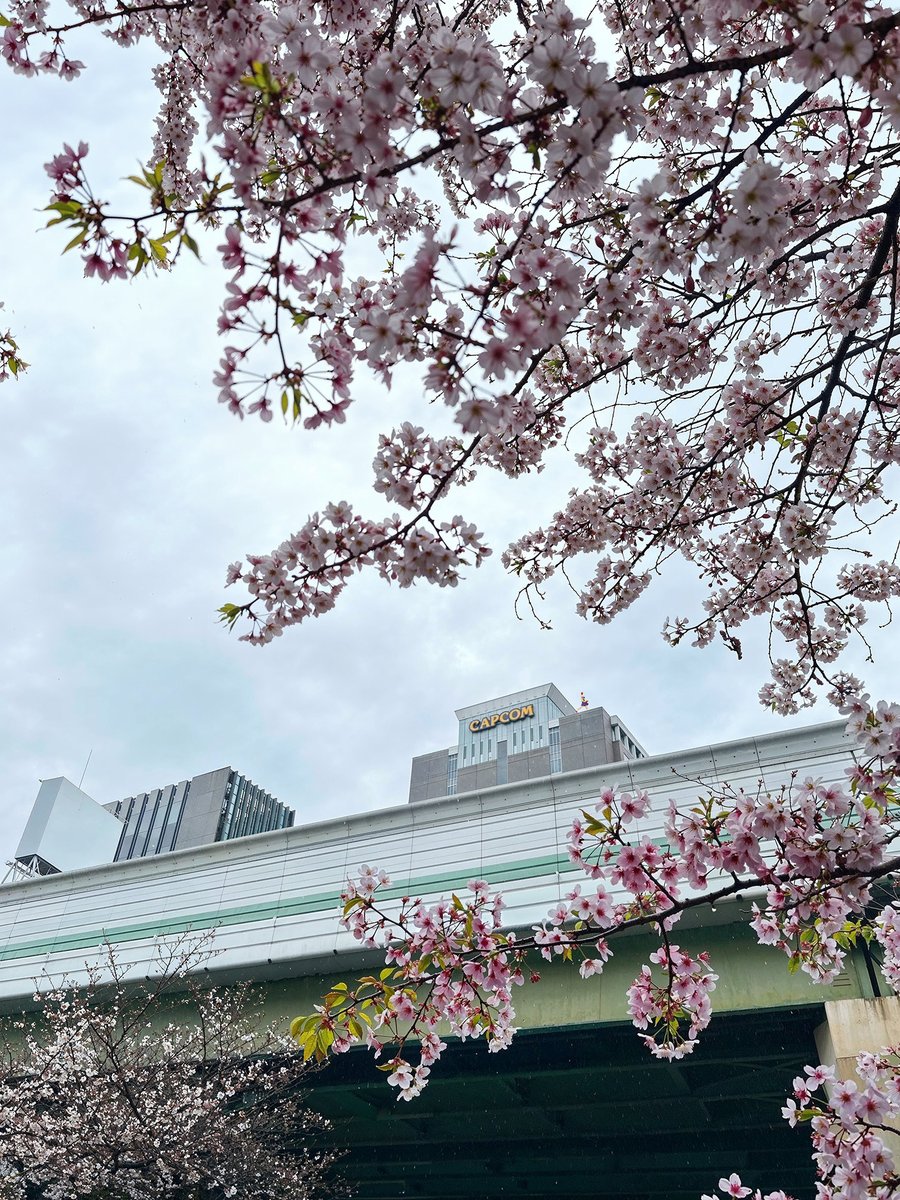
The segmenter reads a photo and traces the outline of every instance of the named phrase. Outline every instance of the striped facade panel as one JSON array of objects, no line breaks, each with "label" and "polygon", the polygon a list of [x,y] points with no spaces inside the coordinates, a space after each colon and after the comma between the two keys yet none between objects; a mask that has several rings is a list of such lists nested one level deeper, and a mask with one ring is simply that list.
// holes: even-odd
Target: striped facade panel
[{"label": "striped facade panel", "polygon": [[213,929],[218,969],[267,974],[311,971],[357,945],[338,925],[338,899],[344,881],[364,864],[385,868],[392,880],[388,898],[412,894],[430,900],[464,888],[476,876],[504,890],[508,926],[529,929],[584,875],[567,860],[566,839],[573,817],[609,786],[648,789],[657,802],[652,813],[634,826],[637,834],[662,839],[666,799],[689,805],[711,783],[726,783],[755,790],[761,780],[772,790],[787,782],[793,769],[834,783],[842,780],[851,752],[839,723],[676,754],[623,762],[477,792],[226,841],[157,858],[137,859],[0,888],[0,998],[27,995],[42,972],[77,979],[105,936],[121,947],[122,960],[146,969],[155,936]]},{"label": "striped facade panel", "polygon": [[123,822],[123,829],[114,861],[128,860],[293,826],[294,812],[246,778],[226,767],[106,806]]}]

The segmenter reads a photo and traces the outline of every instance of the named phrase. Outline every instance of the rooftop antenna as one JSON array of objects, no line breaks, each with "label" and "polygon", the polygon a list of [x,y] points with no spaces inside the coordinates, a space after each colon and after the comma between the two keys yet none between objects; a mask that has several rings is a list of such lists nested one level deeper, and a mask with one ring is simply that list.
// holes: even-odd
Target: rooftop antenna
[{"label": "rooftop antenna", "polygon": [[80,789],[90,761],[92,754],[92,747],[89,752],[87,760],[80,779],[78,787]]}]

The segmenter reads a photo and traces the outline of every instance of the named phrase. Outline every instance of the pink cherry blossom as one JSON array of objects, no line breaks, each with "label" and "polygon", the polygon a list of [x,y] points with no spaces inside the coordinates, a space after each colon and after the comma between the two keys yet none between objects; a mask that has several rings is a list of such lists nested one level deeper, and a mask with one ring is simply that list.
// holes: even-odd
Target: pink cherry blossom
[{"label": "pink cherry blossom", "polygon": [[[647,1050],[659,1059],[676,1060],[692,1053],[711,1019],[717,976],[707,951],[686,951],[671,935],[685,910],[753,891],[763,897],[751,905],[750,925],[759,940],[786,955],[786,965],[826,984],[836,977],[852,944],[876,939],[883,951],[883,974],[900,988],[900,906],[879,896],[874,886],[900,870],[895,846],[900,820],[893,797],[900,771],[900,706],[856,696],[844,702],[849,733],[858,739],[859,761],[848,770],[846,789],[800,778],[776,792],[717,788],[681,809],[671,801],[665,808],[665,847],[642,835],[638,826],[651,809],[650,796],[607,788],[571,822],[568,855],[591,882],[576,885],[549,911],[544,921],[523,934],[508,927],[502,898],[484,879],[471,880],[465,894],[430,902],[411,896],[390,900],[386,875],[365,864],[343,890],[343,926],[365,946],[383,947],[387,970],[335,989],[299,1029],[311,1046],[321,1028],[334,1035],[333,1053],[364,1040],[377,1056],[388,1054],[398,1098],[409,1100],[420,1094],[446,1046],[436,1032],[440,1026],[459,1038],[483,1038],[493,1052],[507,1047],[515,1034],[514,987],[541,984],[532,957],[575,963],[584,982],[602,975],[620,937],[643,927],[657,942],[626,992],[629,1016]],[[894,1167],[891,1153],[879,1133],[900,1118],[900,1053],[888,1050],[858,1058],[859,1081],[837,1079],[831,1066],[807,1066],[795,1079],[781,1114],[790,1125],[809,1125],[820,1185],[832,1200],[862,1200],[883,1195],[879,1189]],[[733,1200],[787,1200],[783,1192],[759,1193],[734,1173],[719,1180],[719,1191]]]},{"label": "pink cherry blossom", "polygon": [[603,4],[589,12],[552,0],[520,29],[498,0],[471,6],[399,3],[300,9],[290,0],[136,8],[71,1],[51,10],[36,0],[12,0],[1,52],[13,71],[77,77],[88,71],[66,47],[77,27],[88,60],[87,25],[123,46],[154,42],[161,104],[148,163],[135,177],[135,213],[109,208],[90,186],[82,144],[51,159],[49,223],[62,226],[87,275],[106,283],[139,272],[171,269],[212,245],[228,275],[218,325],[227,345],[213,383],[229,413],[294,423],[300,436],[346,420],[375,386],[387,390],[398,371],[415,373],[437,406],[434,425],[410,447],[403,413],[377,448],[373,483],[381,506],[335,527],[313,512],[272,553],[250,555],[233,581],[244,596],[221,611],[256,646],[333,607],[357,570],[374,570],[390,582],[454,586],[492,550],[463,505],[461,489],[479,472],[494,470],[513,477],[541,470],[555,446],[571,449],[582,480],[540,526],[518,537],[502,556],[536,613],[546,579],[566,570],[583,617],[605,623],[636,601],[674,555],[688,560],[708,588],[696,610],[667,620],[664,639],[704,647],[716,639],[741,656],[741,626],[756,617],[770,624],[773,669],[760,700],[786,714],[813,702],[821,690],[838,704],[860,687],[838,664],[870,619],[900,594],[897,565],[869,562],[865,533],[885,517],[886,467],[900,461],[900,356],[894,351],[897,289],[891,251],[900,223],[895,140],[900,121],[900,15],[871,0],[789,0],[749,11],[729,0],[685,0],[674,36],[667,8]]}]

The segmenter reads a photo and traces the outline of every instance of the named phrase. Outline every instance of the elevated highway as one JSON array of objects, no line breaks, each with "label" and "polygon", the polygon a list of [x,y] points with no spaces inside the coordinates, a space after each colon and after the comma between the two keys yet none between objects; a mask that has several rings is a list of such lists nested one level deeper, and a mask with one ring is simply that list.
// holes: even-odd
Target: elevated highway
[{"label": "elevated highway", "polygon": [[[311,1101],[334,1120],[334,1140],[351,1148],[346,1168],[363,1200],[413,1196],[428,1200],[487,1200],[507,1196],[680,1200],[714,1190],[721,1174],[738,1169],[755,1186],[812,1194],[807,1134],[784,1126],[778,1112],[795,1073],[817,1057],[815,1035],[825,1022],[825,1001],[872,998],[880,984],[869,964],[854,956],[835,985],[825,989],[788,972],[785,957],[754,943],[737,904],[703,916],[701,925],[679,932],[682,945],[709,949],[721,980],[713,998],[717,1015],[695,1054],[677,1065],[652,1062],[626,1021],[625,991],[650,947],[642,935],[622,940],[603,976],[582,982],[572,968],[542,965],[543,980],[516,993],[520,1033],[510,1051],[490,1056],[482,1045],[452,1045],[420,1101],[399,1106],[365,1050],[344,1056],[314,1078]],[[0,888],[0,1003],[9,1012],[29,1007],[34,989],[65,977],[77,983],[106,940],[139,979],[150,972],[155,942],[188,931],[210,932],[215,950],[208,977],[222,984],[248,977],[261,983],[269,1016],[280,1021],[310,1010],[328,983],[365,965],[355,942],[337,926],[338,898],[344,880],[364,862],[388,870],[392,894],[435,899],[482,877],[505,892],[509,926],[528,930],[583,876],[566,858],[566,835],[573,815],[609,785],[648,789],[655,798],[687,801],[716,783],[777,788],[795,772],[837,782],[851,759],[841,723],[831,723],[371,812],[161,856],[68,873]],[[661,816],[644,820],[639,832],[662,837]]]}]

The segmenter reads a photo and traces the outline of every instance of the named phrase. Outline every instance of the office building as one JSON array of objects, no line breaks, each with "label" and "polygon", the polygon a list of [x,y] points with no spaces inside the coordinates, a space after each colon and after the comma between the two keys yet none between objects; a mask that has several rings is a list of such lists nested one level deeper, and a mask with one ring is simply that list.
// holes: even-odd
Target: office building
[{"label": "office building", "polygon": [[590,707],[583,695],[577,710],[552,683],[491,699],[456,710],[458,738],[456,745],[413,758],[408,802],[413,803],[606,764],[647,757],[647,752],[617,716],[611,715],[601,707]]},{"label": "office building", "polygon": [[119,861],[164,853],[293,826],[295,813],[261,788],[227,766],[104,806],[123,826],[113,861]]}]

